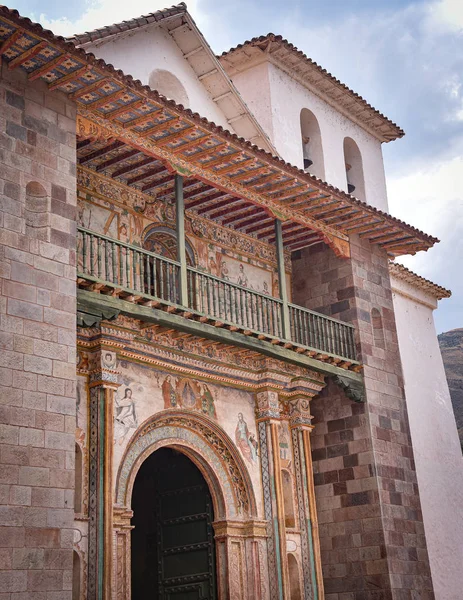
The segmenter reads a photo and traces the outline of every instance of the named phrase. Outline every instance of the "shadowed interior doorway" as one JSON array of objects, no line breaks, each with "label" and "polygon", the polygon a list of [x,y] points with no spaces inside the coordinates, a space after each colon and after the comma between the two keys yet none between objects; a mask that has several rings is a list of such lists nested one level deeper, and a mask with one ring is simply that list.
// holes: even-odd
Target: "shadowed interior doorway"
[{"label": "shadowed interior doorway", "polygon": [[212,498],[207,483],[199,470],[187,456],[171,448],[162,448],[148,457],[142,465],[136,477],[132,497],[133,523],[131,550],[132,600],[216,600],[215,557]]}]

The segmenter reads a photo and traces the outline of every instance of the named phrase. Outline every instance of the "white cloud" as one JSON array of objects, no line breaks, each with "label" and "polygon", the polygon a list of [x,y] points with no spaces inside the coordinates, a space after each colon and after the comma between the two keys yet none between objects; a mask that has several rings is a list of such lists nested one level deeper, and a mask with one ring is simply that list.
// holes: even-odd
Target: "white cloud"
[{"label": "white cloud", "polygon": [[[73,21],[66,18],[54,19],[49,19],[46,14],[40,15],[39,22],[46,28],[51,30],[56,34],[64,36],[70,36],[76,33],[80,33],[104,26],[138,17],[171,6],[170,0],[135,0],[128,2],[125,0],[102,0],[95,2],[87,2],[87,6],[81,16],[77,19]],[[197,16],[197,0],[189,0],[188,5],[188,9],[195,12]]]},{"label": "white cloud", "polygon": [[439,331],[463,326],[462,308],[463,286],[461,260],[463,253],[463,154],[447,161],[428,165],[405,176],[389,179],[388,190],[390,209],[394,215],[439,238],[441,242],[425,253],[421,252],[413,257],[402,257],[397,260],[414,271],[438,284],[451,289],[453,294],[452,299],[443,301],[437,314],[437,324]]},{"label": "white cloud", "polygon": [[463,4],[462,0],[442,0],[438,2],[432,3],[429,8],[429,15],[433,26],[437,26],[443,29],[448,29],[456,31],[463,31]]}]

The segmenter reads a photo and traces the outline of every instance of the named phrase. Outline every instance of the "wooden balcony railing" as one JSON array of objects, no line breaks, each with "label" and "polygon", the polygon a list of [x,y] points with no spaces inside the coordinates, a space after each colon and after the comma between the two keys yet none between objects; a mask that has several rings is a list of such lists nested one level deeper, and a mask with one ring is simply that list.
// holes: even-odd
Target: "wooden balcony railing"
[{"label": "wooden balcony railing", "polygon": [[289,332],[284,336],[283,301],[219,278],[192,267],[187,268],[187,306],[181,305],[180,263],[140,248],[82,228],[77,229],[78,279],[103,287],[112,288],[127,296],[144,298],[158,302],[246,330],[254,334],[286,341],[349,361],[356,361],[354,326],[289,303]]}]

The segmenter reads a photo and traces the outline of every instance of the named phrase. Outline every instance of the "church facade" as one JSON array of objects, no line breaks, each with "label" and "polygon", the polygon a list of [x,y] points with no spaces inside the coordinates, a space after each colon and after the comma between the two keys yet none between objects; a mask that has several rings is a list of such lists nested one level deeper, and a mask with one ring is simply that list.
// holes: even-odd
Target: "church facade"
[{"label": "church facade", "polygon": [[0,596],[7,598],[118,600],[153,598],[176,600],[323,600],[458,600],[463,523],[457,518],[463,483],[457,433],[432,319],[438,301],[451,293],[396,264],[394,258],[430,249],[438,240],[389,215],[381,145],[404,135],[401,129],[286,41],[272,34],[253,39],[216,58],[182,3],[172,8],[63,40],[5,7],[0,7],[1,237],[1,357],[2,413],[0,444],[1,503]]}]

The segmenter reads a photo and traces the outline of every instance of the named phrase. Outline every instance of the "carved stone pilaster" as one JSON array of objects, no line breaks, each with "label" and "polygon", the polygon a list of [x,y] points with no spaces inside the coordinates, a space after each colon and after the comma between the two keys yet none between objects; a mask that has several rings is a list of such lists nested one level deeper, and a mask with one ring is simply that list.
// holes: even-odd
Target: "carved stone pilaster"
[{"label": "carved stone pilaster", "polygon": [[258,424],[265,517],[267,521],[267,546],[269,581],[269,592],[271,600],[283,600],[286,596],[285,592],[288,588],[285,543],[285,526],[280,463],[278,439],[278,427],[281,413],[278,392],[274,389],[266,389],[256,393],[256,413]]},{"label": "carved stone pilaster", "polygon": [[90,421],[89,436],[90,441],[89,456],[89,539],[88,596],[89,600],[107,600],[111,599],[112,545],[112,468],[114,405],[114,393],[118,386],[116,364],[117,358],[115,353],[100,347],[89,355]]},{"label": "carved stone pilaster", "polygon": [[115,600],[128,600],[131,596],[131,577],[130,534],[132,529],[131,520],[133,516],[133,512],[125,507],[114,506],[113,511],[113,518],[114,540],[115,550],[114,554],[115,566],[115,583],[112,596]]},{"label": "carved stone pilaster", "polygon": [[214,527],[217,551],[219,600],[230,598],[238,600],[246,600],[251,597],[260,600],[268,600],[268,588],[262,578],[267,578],[267,569],[263,569],[262,560],[263,553],[261,549],[266,540],[267,534],[266,522],[254,520],[248,522],[226,521],[215,522]]},{"label": "carved stone pilaster", "polygon": [[315,500],[310,442],[310,433],[314,427],[312,423],[312,416],[310,412],[310,401],[316,394],[309,383],[300,378],[292,382],[292,388],[288,401],[295,467],[299,521],[301,536],[301,550],[304,566],[303,573],[304,595],[305,600],[311,600],[315,597],[320,600],[324,598],[318,528],[318,523]]}]

